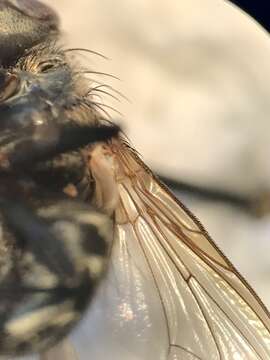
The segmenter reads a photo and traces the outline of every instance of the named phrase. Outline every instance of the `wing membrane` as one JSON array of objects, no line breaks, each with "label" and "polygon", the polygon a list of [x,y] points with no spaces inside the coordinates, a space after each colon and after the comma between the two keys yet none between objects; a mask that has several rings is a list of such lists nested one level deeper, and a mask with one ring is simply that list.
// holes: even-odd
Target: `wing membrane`
[{"label": "wing membrane", "polygon": [[[114,144],[113,150],[118,160],[118,174],[117,179],[120,197],[120,203],[115,215],[115,242],[119,241],[129,248],[130,256],[133,257],[132,248],[136,242],[146,262],[146,268],[141,271],[151,280],[156,292],[156,301],[160,303],[166,326],[168,350],[168,359],[247,359],[270,359],[270,321],[268,312],[258,298],[228,260],[215,245],[201,225],[188,210],[186,210],[152,174],[129,147],[124,144],[118,146]],[[129,281],[125,281],[125,286],[129,286]]]}]

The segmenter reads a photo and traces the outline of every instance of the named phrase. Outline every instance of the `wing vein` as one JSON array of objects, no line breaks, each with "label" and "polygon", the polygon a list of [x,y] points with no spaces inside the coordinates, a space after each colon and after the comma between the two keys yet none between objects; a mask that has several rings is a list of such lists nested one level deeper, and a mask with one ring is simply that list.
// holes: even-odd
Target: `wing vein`
[{"label": "wing vein", "polygon": [[170,336],[169,322],[168,321],[166,310],[162,295],[161,294],[155,275],[149,260],[147,256],[144,248],[141,242],[140,237],[137,232],[136,228],[134,228],[136,235],[142,251],[144,255],[153,279],[154,281],[157,292],[160,299],[161,304],[165,319],[166,323],[166,327],[168,339],[168,346],[169,344],[168,351],[168,355],[169,355],[171,339]]},{"label": "wing vein", "polygon": [[[218,302],[214,299],[202,284],[198,280],[194,275],[193,277],[200,285],[205,292],[209,297],[215,304],[219,309],[225,316],[230,323],[238,330],[242,337],[246,340],[247,344],[251,347],[260,359],[263,359],[257,351],[244,334],[240,329],[234,322],[220,306]],[[192,289],[191,290],[192,292]]]},{"label": "wing vein", "polygon": [[[166,240],[166,236],[160,228],[154,218],[151,218],[155,225],[155,227],[152,226],[151,223],[147,222],[152,231],[155,235],[161,247],[165,252],[168,257],[171,261],[173,265],[181,276],[186,282],[197,304],[201,311],[207,325],[215,343],[220,359],[222,359],[221,354],[217,340],[214,335],[213,330],[206,317],[205,313],[202,308],[197,297],[187,281],[182,274],[172,256],[168,251],[160,239],[160,235],[158,237],[157,230],[161,236]],[[220,310],[239,332],[241,335],[252,348],[261,360],[260,356],[254,347],[249,341],[247,337],[243,334],[239,328],[228,315],[219,305],[217,302],[210,294],[196,277],[186,264],[184,264],[188,271],[192,276],[200,285],[204,290],[210,298],[217,306]],[[178,261],[183,262],[179,256],[176,251],[167,240],[166,243]],[[246,303],[245,299],[241,295],[222,275],[218,272],[221,277],[238,295],[242,300]],[[147,212],[148,204],[140,196],[137,190],[141,190],[136,187],[134,190],[140,198],[144,205],[147,213],[149,215],[152,215]],[[155,279],[155,284],[157,288],[161,299],[164,312],[167,320],[166,309],[163,302],[161,293]],[[161,219],[159,218],[163,225],[169,227],[172,232],[179,238],[179,234]],[[135,200],[130,192],[126,186],[124,186],[130,197],[135,204]],[[218,270],[213,267],[211,263],[207,261],[207,265],[215,272]],[[179,229],[182,236],[186,239],[186,235]],[[147,256],[144,250],[143,251],[149,265],[150,266]],[[189,242],[183,241],[188,247]],[[204,262],[206,262],[206,259],[200,259]],[[154,277],[153,272],[151,267],[151,272]],[[196,252],[197,256],[201,257]],[[137,235],[138,239],[139,237],[138,233]]]},{"label": "wing vein", "polygon": [[202,358],[198,356],[194,353],[186,348],[182,346],[174,344],[170,344],[172,348],[173,347],[178,348],[184,351],[188,354],[192,355],[193,356],[198,360],[203,360]]},{"label": "wing vein", "polygon": [[[163,215],[167,218],[168,222],[168,224],[167,224],[163,222],[163,224],[169,228],[175,235],[179,236],[173,228],[177,228],[178,232],[182,235],[182,239],[185,244],[193,251],[204,261],[200,254],[202,254],[201,253],[226,270],[231,271],[233,270],[229,267],[227,267],[222,264],[218,262],[212,257],[204,251],[197,246],[196,244],[192,243],[188,237],[186,236],[177,223],[178,221],[181,225],[183,224],[177,218],[175,223],[170,220],[167,215],[163,213]],[[159,211],[163,212],[161,208],[159,208],[156,204],[156,199],[155,197],[155,202],[152,198],[153,195],[152,195],[143,185],[144,189],[136,188],[136,190],[138,190],[146,196],[151,203],[152,203],[153,207],[158,207]],[[199,231],[195,232],[204,236],[205,236],[204,232]],[[146,207],[148,205],[144,202]],[[171,222],[173,226],[170,225]]]},{"label": "wing vein", "polygon": [[[178,273],[186,283],[195,301],[199,308],[212,337],[216,347],[218,353],[220,358],[220,360],[222,359],[219,347],[212,328],[209,322],[201,305],[193,291],[189,284],[190,279],[193,277],[194,278],[200,283],[193,275],[188,279],[189,281],[186,281],[186,280],[176,264],[172,259],[171,255],[168,252],[168,251],[162,243],[159,238],[159,236],[156,236],[160,245],[163,249],[169,258],[176,269]],[[182,261],[176,253],[170,244],[167,242],[170,248],[175,254],[179,261],[182,262]],[[154,233],[156,233],[156,229],[149,223],[148,224],[153,232]],[[161,229],[157,230],[159,231],[161,236],[163,236],[166,240],[166,235],[163,233]],[[158,225],[154,219],[153,220],[153,221],[157,228],[158,228]],[[188,269],[189,273],[191,274],[193,273]]]},{"label": "wing vein", "polygon": [[[178,273],[186,283],[190,291],[190,292],[199,308],[204,319],[215,344],[220,360],[221,358],[220,349],[219,349],[217,341],[214,335],[213,330],[210,325],[202,308],[200,303],[199,303],[197,298],[194,294],[191,288],[181,272],[178,267],[168,250],[160,240],[160,238],[157,234],[157,232],[166,239],[166,235],[163,232],[159,227],[155,220],[156,219],[152,219],[156,227],[154,227],[148,222],[147,222],[151,230],[156,236],[157,241],[176,269]],[[166,308],[163,299],[163,297],[160,290],[151,265],[148,257],[140,239],[140,235],[138,234],[136,229],[133,229],[136,233],[139,243],[144,255],[155,283],[156,288],[161,302],[164,314],[166,321],[167,333],[168,331],[169,346],[171,346],[170,341],[171,336],[170,333],[170,329],[167,314]],[[177,259],[182,263],[183,263],[179,256],[168,242],[166,242],[169,246],[173,253],[175,254]],[[125,189],[134,203],[135,201],[132,195],[124,184]],[[190,275],[192,273],[189,271]],[[178,345],[180,348],[182,346]]]}]

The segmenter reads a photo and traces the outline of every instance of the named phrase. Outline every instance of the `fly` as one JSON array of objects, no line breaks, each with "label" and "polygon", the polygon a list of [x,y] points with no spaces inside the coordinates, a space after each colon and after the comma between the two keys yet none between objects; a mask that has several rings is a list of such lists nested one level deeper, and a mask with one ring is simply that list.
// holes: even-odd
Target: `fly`
[{"label": "fly", "polygon": [[[0,3],[0,19],[7,32],[0,39],[1,52],[0,91],[0,204],[1,208],[0,289],[0,355],[17,356],[35,353],[42,359],[99,359],[196,360],[230,360],[234,359],[265,360],[270,359],[270,314],[256,294],[214,242],[198,220],[147,167],[116,125],[109,123],[104,117],[92,97],[95,91],[69,58],[69,52],[58,45],[59,30],[57,15],[48,7],[37,1],[30,0],[20,1],[7,0]],[[87,319],[86,345],[88,354],[82,354],[70,336],[72,330],[83,316]]]}]

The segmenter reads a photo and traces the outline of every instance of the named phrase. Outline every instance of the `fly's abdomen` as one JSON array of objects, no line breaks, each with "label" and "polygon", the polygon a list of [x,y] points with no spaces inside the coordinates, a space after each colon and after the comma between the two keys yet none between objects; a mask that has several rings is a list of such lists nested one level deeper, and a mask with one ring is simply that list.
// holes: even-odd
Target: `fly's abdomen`
[{"label": "fly's abdomen", "polygon": [[13,205],[5,200],[4,221],[4,230],[2,240],[9,236],[10,246],[7,250],[9,262],[2,268],[0,282],[0,354],[7,354],[18,355],[30,352],[40,352],[55,344],[68,334],[72,327],[79,321],[93,296],[96,286],[100,281],[106,268],[108,250],[112,234],[111,222],[108,217],[78,202],[65,200],[56,202],[52,205],[42,206],[35,210],[29,209],[22,205]]}]

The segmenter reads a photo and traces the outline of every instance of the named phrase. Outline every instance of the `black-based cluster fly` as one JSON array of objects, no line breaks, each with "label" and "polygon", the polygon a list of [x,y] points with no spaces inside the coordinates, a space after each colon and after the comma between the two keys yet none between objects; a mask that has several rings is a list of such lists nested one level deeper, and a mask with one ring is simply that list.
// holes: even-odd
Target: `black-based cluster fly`
[{"label": "black-based cluster fly", "polygon": [[0,7],[0,215],[0,355],[17,356],[35,352],[47,359],[72,359],[75,354],[64,355],[57,343],[68,336],[73,326],[79,321],[91,300],[98,298],[94,289],[99,283],[100,308],[98,312],[92,303],[94,322],[90,323],[88,356],[80,355],[80,359],[204,360],[270,360],[270,314],[259,298],[231,263],[218,248],[198,220],[170,192],[153,174],[119,132],[119,128],[104,119],[91,97],[88,82],[69,57],[69,53],[58,45],[58,18],[50,8],[35,0],[0,0]]},{"label": "black-based cluster fly", "polygon": [[[100,123],[100,117],[85,96],[83,82],[71,67],[63,50],[59,49],[56,43],[58,35],[58,19],[54,12],[37,1],[12,1],[0,1],[0,119],[0,193],[1,215],[0,270],[0,354],[21,354],[31,351],[39,351],[50,346],[66,335],[73,324],[77,322],[92,296],[94,289],[104,270],[108,248],[112,234],[112,227],[109,217],[83,203],[82,200],[91,197],[91,175],[87,165],[89,145],[94,142],[108,139],[118,134],[118,127]],[[78,201],[72,201],[73,191],[71,184],[77,184]]]}]

